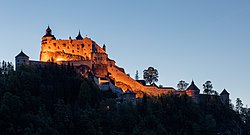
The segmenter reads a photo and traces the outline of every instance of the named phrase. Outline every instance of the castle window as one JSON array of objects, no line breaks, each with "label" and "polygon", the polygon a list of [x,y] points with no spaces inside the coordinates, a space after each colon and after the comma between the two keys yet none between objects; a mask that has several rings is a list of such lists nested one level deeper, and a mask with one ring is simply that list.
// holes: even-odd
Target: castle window
[{"label": "castle window", "polygon": [[56,48],[56,43],[54,43],[53,44]]},{"label": "castle window", "polygon": [[80,52],[78,51],[77,51],[78,53]]},{"label": "castle window", "polygon": [[79,50],[81,48],[76,48]]},{"label": "castle window", "polygon": [[59,45],[58,48],[59,49],[60,49]]},{"label": "castle window", "polygon": [[69,49],[69,46],[66,48]]},{"label": "castle window", "polygon": [[71,45],[74,47],[74,44]]},{"label": "castle window", "polygon": [[81,47],[84,48],[84,44],[81,44]]},{"label": "castle window", "polygon": [[72,53],[74,53],[74,50],[72,50]]},{"label": "castle window", "polygon": [[25,62],[25,60],[22,61]]},{"label": "castle window", "polygon": [[19,62],[19,60],[16,61]]},{"label": "castle window", "polygon": [[51,49],[50,45],[48,48]]},{"label": "castle window", "polygon": [[66,47],[66,45],[67,44],[63,43],[63,46]]}]

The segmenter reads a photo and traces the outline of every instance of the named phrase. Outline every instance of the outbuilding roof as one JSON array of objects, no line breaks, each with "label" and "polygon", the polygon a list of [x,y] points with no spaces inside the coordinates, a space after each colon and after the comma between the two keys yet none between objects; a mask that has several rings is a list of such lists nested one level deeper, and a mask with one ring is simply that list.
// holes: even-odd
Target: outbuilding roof
[{"label": "outbuilding roof", "polygon": [[194,83],[194,81],[192,81],[190,85],[186,90],[193,90],[200,91],[200,90]]},{"label": "outbuilding roof", "polygon": [[22,51],[15,57],[25,57],[29,58],[29,56],[28,56]]},{"label": "outbuilding roof", "polygon": [[226,90],[225,88],[220,94],[221,95],[229,95],[229,94]]}]

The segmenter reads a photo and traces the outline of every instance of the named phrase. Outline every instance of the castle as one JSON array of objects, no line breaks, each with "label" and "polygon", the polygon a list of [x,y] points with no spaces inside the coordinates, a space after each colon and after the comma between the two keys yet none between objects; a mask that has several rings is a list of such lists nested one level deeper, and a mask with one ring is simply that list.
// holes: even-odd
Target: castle
[{"label": "castle", "polygon": [[[43,65],[49,62],[53,62],[59,64],[66,64],[69,62],[76,67],[90,70],[96,78],[96,83],[99,84],[100,88],[104,90],[107,89],[111,89],[116,92],[120,90],[118,93],[128,94],[128,89],[132,95],[136,95],[136,97],[142,97],[143,92],[149,95],[157,96],[164,94],[171,94],[169,93],[178,94],[186,94],[191,97],[195,102],[199,102],[200,94],[199,88],[195,85],[193,81],[188,88],[184,91],[175,90],[174,88],[170,87],[159,87],[154,84],[150,85],[146,85],[142,80],[135,80],[126,74],[124,69],[116,65],[115,61],[109,58],[106,52],[106,47],[105,43],[101,48],[96,42],[91,39],[87,37],[83,38],[81,35],[80,30],[77,36],[73,40],[70,36],[68,40],[58,40],[52,33],[52,31],[48,25],[48,27],[45,34],[42,38],[41,48],[40,55],[40,61],[35,61],[29,60],[29,58],[26,54],[21,51],[15,58],[16,68],[20,65],[24,64],[29,65]],[[228,104],[229,100],[229,93],[225,89],[220,95],[221,100],[224,104]]]}]

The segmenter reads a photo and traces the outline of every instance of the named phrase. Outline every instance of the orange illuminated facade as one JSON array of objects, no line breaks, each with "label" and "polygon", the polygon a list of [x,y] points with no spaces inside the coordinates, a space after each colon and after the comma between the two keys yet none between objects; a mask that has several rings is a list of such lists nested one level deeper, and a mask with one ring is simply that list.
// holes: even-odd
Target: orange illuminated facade
[{"label": "orange illuminated facade", "polygon": [[[146,85],[139,80],[135,80],[126,74],[124,69],[116,65],[115,61],[109,58],[106,52],[106,44],[101,47],[94,41],[87,37],[83,38],[81,35],[80,31],[74,39],[70,38],[65,40],[58,39],[52,34],[52,30],[48,27],[45,34],[42,38],[40,56],[40,61],[31,61],[28,56],[21,51],[15,58],[16,64],[16,69],[20,65],[24,64],[29,65],[45,65],[49,62],[54,62],[58,64],[70,64],[76,67],[81,67],[82,71],[84,70],[85,73],[91,71],[96,78],[98,86],[99,84],[101,89],[102,88],[116,90],[121,91],[124,93],[129,90],[130,91],[136,93],[136,97],[142,97],[144,93],[151,95],[156,96],[164,94],[170,94],[181,95],[185,94],[192,97],[193,101],[197,103],[200,101],[200,92],[199,88],[195,85],[193,81],[189,87],[184,91],[176,90],[171,87],[159,87],[155,84],[151,85]],[[229,94],[224,90],[220,96],[223,103],[228,104],[229,98]],[[84,76],[87,74],[81,74]]]}]

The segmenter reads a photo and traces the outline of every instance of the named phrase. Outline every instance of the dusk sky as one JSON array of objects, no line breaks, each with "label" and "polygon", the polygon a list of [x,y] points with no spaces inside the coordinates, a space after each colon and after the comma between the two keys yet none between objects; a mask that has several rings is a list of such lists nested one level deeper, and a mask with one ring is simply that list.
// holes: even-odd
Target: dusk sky
[{"label": "dusk sky", "polygon": [[14,57],[19,53],[21,49],[33,60],[39,60],[41,44],[41,39],[48,25],[57,39],[67,39],[70,37],[75,38],[80,30],[83,36],[87,36],[100,45],[106,44],[109,57],[115,60],[118,66],[123,67],[127,73],[134,77],[137,69],[139,71],[140,79],[142,79],[142,71],[150,66],[156,67],[159,73],[159,84],[176,88],[178,81],[183,80],[189,83],[193,80],[200,89],[202,94],[203,90],[202,84],[211,79],[214,89],[220,93],[224,88],[230,93],[230,97],[234,104],[237,97],[241,98],[244,104],[250,105],[250,70],[250,1],[248,0],[188,0],[158,0],[154,1],[146,0],[93,0],[89,1],[79,0],[64,1],[60,0],[43,0],[39,1],[29,0],[22,1],[14,0],[12,1],[2,1],[0,5],[0,24],[1,28],[0,33],[0,60],[10,61],[14,63]]}]

